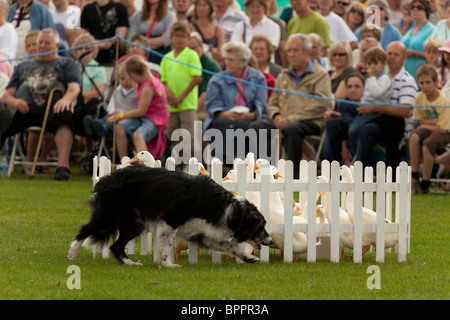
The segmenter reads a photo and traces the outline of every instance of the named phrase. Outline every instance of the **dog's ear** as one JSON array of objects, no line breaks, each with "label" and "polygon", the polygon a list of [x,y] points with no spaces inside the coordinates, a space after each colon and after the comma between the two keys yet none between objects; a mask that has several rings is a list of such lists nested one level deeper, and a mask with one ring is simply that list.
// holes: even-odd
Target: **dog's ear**
[{"label": "dog's ear", "polygon": [[239,214],[241,219],[239,228],[235,232],[234,238],[236,238],[238,242],[243,242],[251,239],[255,232],[260,230],[261,224],[265,226],[265,221],[262,215],[255,206],[246,200],[239,206]]}]

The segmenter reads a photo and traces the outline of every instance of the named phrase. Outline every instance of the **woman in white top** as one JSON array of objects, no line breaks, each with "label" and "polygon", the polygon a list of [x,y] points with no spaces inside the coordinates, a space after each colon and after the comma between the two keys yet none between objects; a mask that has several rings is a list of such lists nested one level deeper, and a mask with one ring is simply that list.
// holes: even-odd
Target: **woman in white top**
[{"label": "woman in white top", "polygon": [[[12,24],[7,22],[5,18],[8,12],[9,8],[9,2],[6,0],[0,0],[0,50],[2,55],[7,59],[12,59],[16,58],[16,53],[18,41],[18,36],[16,30]],[[9,65],[14,66],[14,62],[12,60]]]},{"label": "woman in white top", "polygon": [[[245,0],[245,12],[247,16],[245,20],[237,23],[235,28],[231,36],[230,41],[244,42],[245,44],[249,45],[254,35],[261,34],[268,37],[272,44],[274,51],[279,47],[281,31],[279,25],[266,16],[267,8],[267,4],[265,0]],[[272,54],[271,62],[275,62],[274,55]]]},{"label": "woman in white top", "polygon": [[[437,38],[443,42],[448,39],[450,39],[450,18],[446,18],[448,19],[443,19],[438,22],[432,34],[431,35],[432,38]],[[450,0],[446,0],[445,3],[446,9],[448,14],[450,15]]]}]

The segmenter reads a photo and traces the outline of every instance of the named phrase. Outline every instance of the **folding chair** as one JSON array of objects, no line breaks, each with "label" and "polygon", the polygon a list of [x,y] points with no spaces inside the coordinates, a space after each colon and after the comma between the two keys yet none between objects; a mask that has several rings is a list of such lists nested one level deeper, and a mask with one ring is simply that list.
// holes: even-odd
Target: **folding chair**
[{"label": "folding chair", "polygon": [[324,131],[325,132],[321,135],[316,135],[306,136],[303,143],[303,147],[302,158],[306,158],[306,160],[315,160],[315,161],[319,166],[321,152],[322,150],[326,132]]},{"label": "folding chair", "polygon": [[[14,141],[9,161],[8,170],[8,178],[14,170],[14,165],[22,165],[26,172],[26,166],[32,166],[34,161],[27,161],[26,154],[22,145],[23,131],[15,135],[12,139]],[[57,159],[49,158],[52,160],[39,162],[35,164],[38,166],[57,166]],[[34,134],[38,135],[42,132],[40,127],[30,127],[23,132],[30,134]],[[48,136],[52,136],[50,133],[46,132],[45,135]]]}]

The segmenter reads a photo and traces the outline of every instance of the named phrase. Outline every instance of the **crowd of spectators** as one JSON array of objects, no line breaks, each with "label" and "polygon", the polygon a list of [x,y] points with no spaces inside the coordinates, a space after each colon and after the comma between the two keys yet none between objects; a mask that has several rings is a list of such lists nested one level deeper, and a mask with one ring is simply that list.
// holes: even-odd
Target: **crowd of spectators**
[{"label": "crowd of spectators", "polygon": [[[2,148],[6,138],[42,121],[44,106],[50,90],[56,86],[65,92],[54,100],[49,129],[55,137],[44,143],[43,159],[56,146],[59,160],[55,179],[64,180],[70,178],[69,151],[84,137],[96,140],[108,133],[108,124],[117,120],[121,141],[134,142],[136,151],[149,149],[152,141],[157,140],[158,150],[167,143],[161,131],[169,138],[175,129],[184,128],[192,132],[194,120],[203,120],[203,130],[217,129],[225,136],[228,129],[261,130],[279,129],[282,135],[281,144],[285,157],[297,163],[305,157],[304,140],[308,135],[322,136],[324,142],[321,158],[348,164],[359,159],[366,166],[374,166],[379,159],[394,167],[403,159],[410,161],[410,147],[414,143],[413,177],[419,179],[419,164],[423,156],[428,160],[422,184],[415,184],[414,192],[425,193],[429,191],[429,154],[441,164],[446,162],[445,149],[449,142],[450,56],[450,0],[291,0],[287,6],[279,9],[275,0],[143,0],[17,0],[0,0],[0,141]],[[115,90],[113,105],[100,118],[91,112],[106,96],[113,79],[110,73],[119,72],[120,87]],[[147,67],[131,74],[124,68],[112,71],[117,61],[124,63],[132,58],[136,66],[143,62]],[[159,109],[165,104],[170,114],[162,124],[150,111],[156,103]],[[236,148],[228,147],[228,140],[217,155],[236,157]],[[132,94],[137,112],[116,104],[127,99]],[[128,41],[117,46],[114,37],[119,34]],[[419,115],[415,106],[432,105]],[[286,95],[270,88],[285,88],[293,93]],[[119,146],[121,156],[127,153],[127,143]],[[143,119],[130,130],[131,119]],[[444,138],[438,139],[429,132],[440,132]],[[435,78],[435,87],[429,88],[428,80]],[[298,165],[294,165],[294,176],[298,177]],[[35,145],[35,138],[29,137],[29,145]],[[422,64],[428,66],[417,73]],[[266,141],[274,141],[269,133]],[[30,147],[28,153],[36,152]]]}]

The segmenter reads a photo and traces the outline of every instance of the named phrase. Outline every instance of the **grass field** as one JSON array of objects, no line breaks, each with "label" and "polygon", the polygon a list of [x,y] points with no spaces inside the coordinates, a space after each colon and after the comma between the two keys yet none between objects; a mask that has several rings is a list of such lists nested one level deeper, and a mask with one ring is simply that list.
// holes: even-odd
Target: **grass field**
[{"label": "grass field", "polygon": [[[222,259],[223,264],[213,265],[208,252],[202,252],[197,265],[189,265],[186,252],[178,262],[183,267],[174,269],[162,268],[152,263],[152,256],[134,255],[132,259],[141,261],[145,266],[137,267],[120,265],[112,258],[105,260],[99,257],[94,260],[90,251],[82,248],[76,261],[67,260],[68,247],[80,226],[88,221],[89,209],[87,205],[92,185],[90,177],[81,175],[75,167],[70,182],[55,182],[52,175],[38,175],[31,182],[17,169],[10,179],[0,180],[0,299],[12,300],[21,299],[59,299],[63,300],[82,299],[141,299],[158,300],[167,299],[218,300],[223,298],[256,300],[341,299],[450,299],[449,280],[449,229],[450,197],[446,195],[412,196],[412,209],[411,253],[407,257],[407,263],[398,263],[396,253],[387,254],[385,264],[380,264],[381,288],[369,290],[366,284],[369,276],[366,268],[375,264],[375,253],[366,254],[362,264],[354,264],[350,257],[339,263],[324,261],[309,263],[302,260],[284,264],[275,251],[271,251],[270,264],[238,264],[233,260]],[[66,273],[70,265],[79,266],[81,289],[69,289],[66,282],[73,273]]]}]

